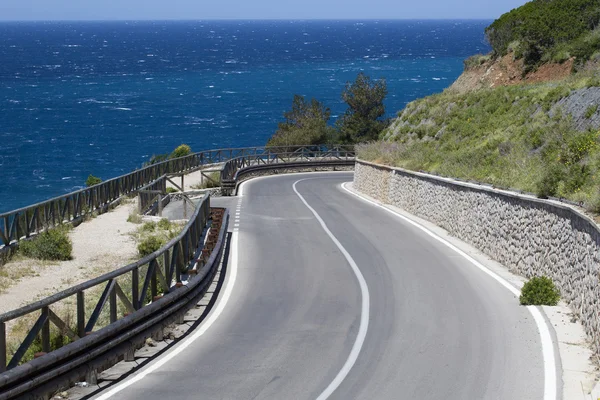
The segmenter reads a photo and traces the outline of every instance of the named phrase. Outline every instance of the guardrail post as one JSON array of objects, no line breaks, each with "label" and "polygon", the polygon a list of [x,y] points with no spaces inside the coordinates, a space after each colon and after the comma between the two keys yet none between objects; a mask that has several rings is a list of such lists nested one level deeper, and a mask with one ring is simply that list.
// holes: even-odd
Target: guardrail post
[{"label": "guardrail post", "polygon": [[132,303],[134,309],[136,310],[140,309],[139,296],[139,272],[138,268],[136,268],[132,270]]},{"label": "guardrail post", "polygon": [[[157,197],[158,205],[158,216],[161,217],[162,217],[163,209],[162,199],[162,195],[160,193]],[[185,205],[184,203],[184,207],[185,209]]]},{"label": "guardrail post", "polygon": [[77,295],[77,331],[79,338],[83,338],[85,335],[85,312],[84,291],[78,291],[76,297]]},{"label": "guardrail post", "polygon": [[113,323],[117,321],[117,301],[116,284],[112,289],[109,295],[109,307],[110,319],[110,323]]},{"label": "guardrail post", "polygon": [[41,332],[42,352],[48,353],[51,351],[50,346],[50,328],[49,311],[49,307],[42,307],[42,314],[45,319],[42,327]]},{"label": "guardrail post", "polygon": [[151,278],[151,282],[150,286],[151,294],[152,299],[153,299],[157,296],[158,292],[158,282],[157,277],[158,271],[160,267],[159,263],[156,261],[155,267],[152,274]]},{"label": "guardrail post", "polygon": [[6,371],[7,360],[7,356],[6,351],[7,353],[6,344],[6,330],[5,323],[1,321],[0,326],[0,373]]}]

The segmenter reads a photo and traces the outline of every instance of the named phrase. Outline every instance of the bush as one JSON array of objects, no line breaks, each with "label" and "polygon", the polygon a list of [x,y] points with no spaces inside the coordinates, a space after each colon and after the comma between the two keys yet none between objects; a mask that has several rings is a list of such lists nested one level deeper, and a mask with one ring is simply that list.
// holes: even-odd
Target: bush
[{"label": "bush", "polygon": [[141,224],[143,220],[142,221],[142,216],[136,212],[132,212],[128,217],[127,222],[133,223],[136,224]]},{"label": "bush", "polygon": [[590,105],[586,110],[585,115],[586,119],[590,119],[597,111],[598,109],[598,105],[596,104],[592,105]]},{"label": "bush", "polygon": [[183,144],[179,146],[170,154],[169,158],[177,158],[186,156],[191,154],[193,152],[192,151],[190,146],[186,144]]},{"label": "bush", "polygon": [[157,224],[155,222],[151,221],[149,222],[147,222],[142,225],[141,230],[143,232],[154,232],[156,228]]},{"label": "bush", "polygon": [[23,241],[19,244],[19,250],[24,256],[41,260],[63,261],[72,259],[72,243],[68,235],[68,229],[63,227],[52,229],[43,232],[31,240]]},{"label": "bush", "polygon": [[87,187],[90,187],[101,183],[102,181],[103,180],[99,178],[90,174],[87,179],[85,183]]},{"label": "bush", "polygon": [[487,55],[480,54],[476,54],[464,60],[464,69],[467,70],[478,67],[482,65],[491,59],[491,56]]},{"label": "bush", "polygon": [[162,219],[158,221],[157,226],[159,229],[164,230],[169,230],[171,227],[171,222],[166,218],[162,218]]},{"label": "bush", "polygon": [[167,186],[166,191],[167,194],[176,193],[178,192],[178,190],[172,187],[168,187]]},{"label": "bush", "polygon": [[138,253],[142,258],[151,254],[160,249],[165,243],[164,239],[160,238],[156,236],[150,236],[141,241],[138,245]]},{"label": "bush", "polygon": [[535,277],[526,282],[521,291],[520,302],[521,305],[544,305],[553,306],[557,305],[560,298],[560,293],[558,289],[554,284],[550,278],[543,276],[539,277]]},{"label": "bush", "polygon": [[539,198],[546,198],[554,196],[557,194],[559,183],[562,181],[564,173],[561,167],[556,165],[554,166],[549,166],[546,170],[542,178],[538,183],[536,193]]}]

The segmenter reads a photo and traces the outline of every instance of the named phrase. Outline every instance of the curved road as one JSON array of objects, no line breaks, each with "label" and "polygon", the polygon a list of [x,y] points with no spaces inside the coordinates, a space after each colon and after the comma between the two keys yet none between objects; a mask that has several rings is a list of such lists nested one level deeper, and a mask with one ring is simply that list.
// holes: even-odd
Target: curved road
[{"label": "curved road", "polygon": [[361,271],[369,291],[368,329],[356,362],[329,399],[542,399],[544,383],[543,359],[538,330],[531,315],[509,291],[460,256],[403,220],[344,191],[340,183],[352,180],[352,173],[284,175],[247,181],[240,203],[239,226],[234,228],[235,209],[238,199],[224,199],[220,202],[233,205],[231,227],[237,231],[238,266],[230,265],[228,275],[237,270],[232,295],[222,313],[210,328],[181,353],[150,374],[113,395],[114,399],[317,399],[343,369],[357,340],[363,299],[357,278],[347,259],[293,188],[295,181],[297,191],[322,219]]}]

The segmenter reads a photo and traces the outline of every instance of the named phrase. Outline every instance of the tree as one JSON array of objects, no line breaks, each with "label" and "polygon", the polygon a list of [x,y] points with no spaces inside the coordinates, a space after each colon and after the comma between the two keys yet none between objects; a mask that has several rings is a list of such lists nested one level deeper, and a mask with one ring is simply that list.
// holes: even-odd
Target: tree
[{"label": "tree", "polygon": [[183,145],[180,145],[173,151],[169,157],[170,158],[177,158],[186,156],[192,154],[192,151],[190,146],[186,144],[181,144]]},{"label": "tree", "polygon": [[333,128],[327,124],[331,115],[330,109],[317,100],[306,101],[304,97],[296,94],[293,99],[291,110],[284,112],[284,117],[285,121],[278,124],[278,128],[274,135],[268,141],[267,146],[272,147],[284,147],[304,145],[317,145],[326,143],[334,140],[335,133]]},{"label": "tree", "polygon": [[143,167],[145,167],[172,159],[186,156],[192,154],[192,150],[190,146],[186,144],[182,144],[177,147],[171,153],[157,154],[153,155],[148,161],[143,164]]},{"label": "tree", "polygon": [[102,179],[99,178],[90,174],[86,180],[85,184],[86,184],[87,187],[89,187],[102,183]]},{"label": "tree", "polygon": [[342,99],[349,106],[344,115],[339,119],[337,124],[340,136],[343,141],[349,143],[356,143],[374,140],[378,139],[380,132],[387,127],[389,121],[381,118],[385,115],[385,107],[383,101],[387,93],[387,86],[385,80],[372,81],[370,77],[361,72],[353,83],[348,82],[342,94]]}]

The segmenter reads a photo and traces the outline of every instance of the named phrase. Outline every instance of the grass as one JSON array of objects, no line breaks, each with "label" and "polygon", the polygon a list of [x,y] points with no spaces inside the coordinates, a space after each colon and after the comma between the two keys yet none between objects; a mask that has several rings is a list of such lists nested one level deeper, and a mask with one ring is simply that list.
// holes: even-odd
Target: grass
[{"label": "grass", "polygon": [[16,254],[12,256],[9,262],[2,266],[0,266],[0,295],[8,289],[24,278],[35,276],[39,276],[39,271],[44,268],[50,266],[57,265],[58,263],[54,261],[42,261],[23,256],[23,255],[17,252]]},{"label": "grass", "polygon": [[192,186],[192,189],[201,189],[216,188],[221,186],[220,177],[220,172],[216,171],[208,174],[209,179],[205,178],[207,177],[202,177],[202,182],[198,184]]},{"label": "grass", "polygon": [[571,119],[553,106],[573,90],[600,85],[599,76],[592,72],[578,74],[560,82],[502,87],[459,94],[450,90],[409,103],[390,127],[380,135],[383,141],[360,145],[357,149],[359,158],[408,169],[433,172],[446,176],[485,182],[498,186],[536,193],[541,197],[554,196],[582,203],[591,211],[600,212],[600,151],[598,130],[578,131],[574,129]]},{"label": "grass", "polygon": [[141,224],[143,220],[143,217],[136,211],[134,211],[129,214],[127,221],[128,222],[136,224]]},{"label": "grass", "polygon": [[164,218],[157,222],[147,222],[142,224],[132,235],[138,244],[138,252],[141,259],[159,249],[169,241],[174,238],[180,233],[184,226],[180,224],[170,222],[168,219]]}]

